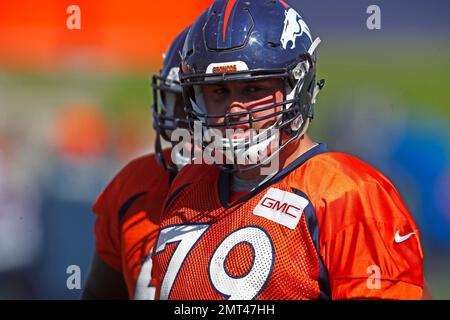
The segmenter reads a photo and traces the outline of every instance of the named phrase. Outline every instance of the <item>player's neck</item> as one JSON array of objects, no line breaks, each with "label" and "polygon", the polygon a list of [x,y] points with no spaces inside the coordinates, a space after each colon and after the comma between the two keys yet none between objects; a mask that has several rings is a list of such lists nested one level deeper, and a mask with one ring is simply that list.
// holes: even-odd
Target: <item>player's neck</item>
[{"label": "player's neck", "polygon": [[[316,143],[309,136],[305,134],[302,138],[292,142],[280,153],[279,158],[279,170],[283,169],[303,154],[316,145]],[[258,179],[261,175],[261,168],[257,168],[244,172],[239,172],[235,175],[241,179],[251,180]]]}]

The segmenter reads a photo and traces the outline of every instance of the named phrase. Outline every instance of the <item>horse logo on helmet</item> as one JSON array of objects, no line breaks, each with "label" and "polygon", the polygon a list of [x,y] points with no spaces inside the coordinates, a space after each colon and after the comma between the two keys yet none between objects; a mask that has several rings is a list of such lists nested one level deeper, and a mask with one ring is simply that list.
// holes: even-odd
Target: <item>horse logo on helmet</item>
[{"label": "horse logo on helmet", "polygon": [[299,37],[305,33],[309,38],[312,42],[312,38],[308,27],[304,21],[301,17],[293,8],[290,8],[285,11],[284,29],[280,39],[282,45],[284,49],[288,49],[287,48],[290,41],[292,43],[289,49],[294,49],[296,46],[296,38]]}]

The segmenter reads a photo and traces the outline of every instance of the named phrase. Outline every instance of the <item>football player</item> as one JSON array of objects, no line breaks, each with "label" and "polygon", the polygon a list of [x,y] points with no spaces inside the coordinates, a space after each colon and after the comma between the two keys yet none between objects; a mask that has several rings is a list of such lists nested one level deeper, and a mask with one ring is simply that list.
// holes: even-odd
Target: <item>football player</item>
[{"label": "football player", "polygon": [[[373,167],[350,155],[328,151],[325,144],[315,142],[307,133],[316,97],[325,82],[316,80],[317,61],[315,52],[320,39],[314,39],[303,17],[284,1],[234,0],[217,0],[191,27],[183,49],[180,78],[189,120],[200,124],[203,132],[214,129],[224,132],[232,130],[232,135],[214,139],[222,154],[230,154],[225,162],[216,161],[216,165],[189,163],[176,177],[170,189],[160,222],[160,231],[153,252],[153,277],[158,299],[421,299],[423,289],[423,256],[418,228],[396,189],[389,180]],[[279,167],[268,174],[262,172],[277,158]],[[239,153],[250,156],[245,161],[237,162]],[[211,141],[202,140],[202,146],[206,151]],[[258,134],[250,135],[253,128]]]},{"label": "football player", "polygon": [[160,138],[170,141],[170,133],[176,128],[186,124],[186,120],[179,81],[180,54],[188,29],[185,29],[172,43],[165,56],[161,73],[152,77],[153,97],[153,125],[156,131],[155,154],[148,154],[133,160],[123,168],[119,172],[100,195],[93,206],[93,210],[96,215],[95,231],[96,239],[96,246],[90,273],[82,295],[86,299],[154,299],[154,289],[151,282],[151,250],[157,234],[160,212],[171,181],[180,167],[188,160],[175,153],[172,162],[171,147],[163,151]]}]

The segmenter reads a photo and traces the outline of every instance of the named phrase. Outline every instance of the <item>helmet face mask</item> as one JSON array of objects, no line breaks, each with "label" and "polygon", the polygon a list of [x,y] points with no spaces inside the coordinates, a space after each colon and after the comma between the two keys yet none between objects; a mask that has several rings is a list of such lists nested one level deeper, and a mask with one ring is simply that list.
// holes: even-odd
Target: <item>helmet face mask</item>
[{"label": "helmet face mask", "polygon": [[[216,128],[222,131],[236,127],[258,128],[258,123],[272,119],[274,124],[264,131],[276,129],[278,139],[274,139],[274,134],[264,134],[270,141],[277,140],[279,145],[267,152],[268,157],[259,159],[257,163],[238,167],[235,162],[230,166],[223,166],[224,170],[237,171],[245,171],[263,165],[269,157],[273,157],[288,144],[304,134],[313,115],[312,111],[314,99],[318,91],[315,85],[316,60],[314,50],[320,40],[312,42],[308,27],[299,15],[283,1],[222,1],[218,0],[192,26],[184,45],[181,64],[180,79],[189,123],[192,131],[194,122],[201,122],[203,131]],[[208,112],[202,92],[201,86],[215,84],[224,84],[231,82],[247,82],[281,78],[284,82],[284,99],[271,104],[231,113],[212,114]],[[267,145],[267,141],[249,138],[245,143],[236,139],[223,138],[220,145],[235,149],[238,145],[245,153],[256,144]],[[289,34],[289,23],[296,25],[295,34]],[[230,23],[226,27],[225,16],[231,12]]]},{"label": "helmet face mask", "polygon": [[[194,131],[193,124],[201,122],[203,131],[210,129],[218,129],[224,131],[237,126],[244,126],[254,130],[257,123],[273,119],[270,126],[252,135],[246,139],[236,139],[224,138],[219,144],[224,153],[232,151],[228,159],[232,158],[229,165],[222,166],[223,170],[231,172],[245,172],[267,164],[267,163],[290,143],[303,135],[309,124],[309,118],[312,118],[312,99],[315,68],[314,62],[309,54],[301,55],[297,63],[282,70],[259,70],[255,73],[247,71],[235,72],[222,74],[220,78],[213,74],[205,74],[197,75],[181,74],[181,80],[190,129]],[[233,81],[248,82],[269,79],[282,79],[284,86],[282,101],[237,112],[217,114],[208,113],[208,109],[201,92],[201,85],[222,84]],[[247,156],[252,159],[258,158],[255,152],[265,156],[259,158],[255,163],[239,163],[237,157]],[[203,149],[211,142],[208,138],[201,142]],[[264,116],[257,116],[263,112]]]},{"label": "helmet face mask", "polygon": [[170,141],[172,131],[180,127],[187,127],[186,114],[184,113],[184,109],[181,86],[178,80],[169,80],[158,75],[154,75],[152,78],[153,96],[154,97],[152,109],[153,113],[153,122],[155,128],[164,140]]},{"label": "helmet face mask", "polygon": [[171,136],[173,131],[179,128],[188,128],[184,107],[182,94],[182,90],[179,79],[179,68],[181,59],[180,55],[183,44],[188,31],[188,27],[180,33],[171,45],[164,59],[164,65],[159,75],[153,75],[151,85],[153,89],[153,102],[152,106],[153,126],[156,132],[155,151],[158,160],[165,169],[176,172],[180,166],[186,164],[186,160],[180,155],[174,155],[179,161],[174,164],[169,164],[163,156],[162,139],[169,142],[173,145],[176,143],[171,140]]}]

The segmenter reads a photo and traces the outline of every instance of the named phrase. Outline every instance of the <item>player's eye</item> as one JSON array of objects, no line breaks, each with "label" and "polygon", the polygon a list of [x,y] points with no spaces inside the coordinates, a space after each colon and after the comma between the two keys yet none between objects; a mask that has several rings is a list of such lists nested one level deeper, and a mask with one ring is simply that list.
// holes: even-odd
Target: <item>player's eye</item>
[{"label": "player's eye", "polygon": [[214,94],[219,95],[224,95],[228,93],[228,89],[226,87],[219,86],[215,87],[214,92],[213,90]]},{"label": "player's eye", "polygon": [[253,93],[257,92],[261,90],[261,88],[257,86],[250,86],[246,88],[246,91],[249,93]]}]

